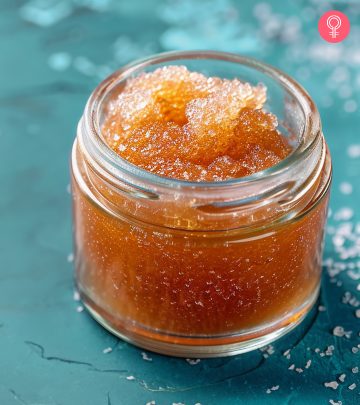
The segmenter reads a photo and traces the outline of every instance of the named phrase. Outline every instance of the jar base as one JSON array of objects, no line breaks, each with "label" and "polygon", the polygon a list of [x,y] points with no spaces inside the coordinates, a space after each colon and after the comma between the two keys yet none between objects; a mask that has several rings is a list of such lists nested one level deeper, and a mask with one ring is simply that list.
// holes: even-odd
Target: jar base
[{"label": "jar base", "polygon": [[310,311],[317,300],[319,293],[319,288],[317,288],[308,300],[297,312],[290,315],[276,323],[263,329],[259,329],[254,332],[245,334],[232,334],[227,337],[191,338],[187,337],[166,335],[142,330],[138,327],[128,328],[111,319],[109,315],[89,298],[81,289],[79,289],[80,295],[85,307],[95,320],[106,329],[113,334],[121,339],[138,347],[160,354],[177,357],[192,358],[209,358],[230,356],[248,352],[267,345],[273,342],[288,333],[301,323]]}]

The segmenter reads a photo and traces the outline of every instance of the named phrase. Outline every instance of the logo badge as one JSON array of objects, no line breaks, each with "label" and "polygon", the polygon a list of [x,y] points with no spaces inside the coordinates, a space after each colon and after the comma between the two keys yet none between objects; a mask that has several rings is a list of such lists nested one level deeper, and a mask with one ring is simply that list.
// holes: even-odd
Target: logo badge
[{"label": "logo badge", "polygon": [[318,23],[318,29],[321,37],[326,41],[331,43],[335,43],[343,41],[348,35],[350,31],[350,23],[346,15],[339,11],[335,10],[331,10],[323,14],[320,19]]}]

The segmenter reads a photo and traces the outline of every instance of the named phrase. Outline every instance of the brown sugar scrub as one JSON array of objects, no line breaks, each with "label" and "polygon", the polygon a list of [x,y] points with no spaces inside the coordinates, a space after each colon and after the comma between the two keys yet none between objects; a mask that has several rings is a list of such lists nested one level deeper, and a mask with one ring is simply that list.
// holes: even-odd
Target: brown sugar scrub
[{"label": "brown sugar scrub", "polygon": [[102,133],[109,146],[119,155],[130,162],[148,171],[163,176],[185,180],[198,181],[217,181],[246,176],[275,165],[289,154],[290,148],[283,136],[277,130],[277,120],[275,116],[262,110],[266,99],[266,89],[263,85],[252,86],[237,79],[229,80],[206,76],[196,72],[191,72],[184,66],[167,66],[150,73],[142,74],[128,81],[123,90],[109,105],[109,110],[102,127]]},{"label": "brown sugar scrub", "polygon": [[90,98],[79,126],[72,157],[75,256],[77,285],[86,307],[99,322],[115,334],[139,346],[162,353],[187,357],[207,357],[240,353],[259,347],[279,337],[298,324],[309,311],[316,299],[320,283],[323,233],[326,217],[331,171],[330,157],[321,131],[318,113],[311,99],[299,85],[286,75],[256,61],[229,54],[207,52],[160,55],[120,70],[100,84]]}]

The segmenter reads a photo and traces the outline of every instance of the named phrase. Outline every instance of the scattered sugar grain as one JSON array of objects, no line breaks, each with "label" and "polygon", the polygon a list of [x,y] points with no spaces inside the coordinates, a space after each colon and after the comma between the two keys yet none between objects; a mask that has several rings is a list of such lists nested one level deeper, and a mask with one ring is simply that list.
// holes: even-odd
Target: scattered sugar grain
[{"label": "scattered sugar grain", "polygon": [[79,314],[80,313],[84,311],[84,307],[82,305],[78,305],[80,306],[77,306],[76,310]]},{"label": "scattered sugar grain", "polygon": [[352,331],[345,331],[343,327],[341,326],[336,326],[333,330],[333,335],[339,337],[343,337],[350,338],[352,333]]},{"label": "scattered sugar grain", "polygon": [[152,360],[152,358],[148,356],[145,352],[143,352],[141,353],[142,357],[143,360],[151,362]]},{"label": "scattered sugar grain", "polygon": [[337,381],[333,381],[331,382],[325,382],[324,385],[326,388],[331,388],[335,390],[338,388],[339,384]]},{"label": "scattered sugar grain", "polygon": [[111,353],[113,349],[110,347],[108,347],[104,349],[103,352],[105,354]]},{"label": "scattered sugar grain", "polygon": [[293,364],[289,366],[288,370],[294,370],[295,368],[295,364]]},{"label": "scattered sugar grain", "polygon": [[345,375],[344,373],[340,375],[338,379],[339,379],[340,382],[344,382],[346,377],[346,373]]},{"label": "scattered sugar grain", "polygon": [[355,389],[357,385],[354,383],[352,383],[352,384],[348,386],[349,391],[350,390],[354,390]]},{"label": "scattered sugar grain", "polygon": [[274,391],[277,391],[279,389],[279,385],[275,385],[277,386],[274,386],[266,390],[266,393],[269,394]]},{"label": "scattered sugar grain", "polygon": [[186,361],[188,363],[191,365],[195,365],[199,363],[201,360],[199,359],[191,359],[187,358]]},{"label": "scattered sugar grain", "polygon": [[350,158],[359,158],[360,156],[360,144],[353,144],[349,146],[347,150],[347,153]]},{"label": "scattered sugar grain", "polygon": [[329,403],[332,405],[342,405],[342,401],[335,401],[331,399],[330,398]]},{"label": "scattered sugar grain", "polygon": [[344,294],[344,295],[342,298],[342,303],[347,304],[348,304],[351,306],[356,307],[360,306],[360,301],[354,296],[349,292],[347,290]]},{"label": "scattered sugar grain", "polygon": [[312,361],[313,360],[309,359],[306,364],[305,367],[307,370],[311,365]]},{"label": "scattered sugar grain", "polygon": [[74,255],[75,254],[72,253],[68,254],[67,259],[68,262],[70,263],[74,261]]},{"label": "scattered sugar grain", "polygon": [[353,191],[353,185],[348,182],[341,182],[339,188],[341,193],[346,195],[350,195]]},{"label": "scattered sugar grain", "polygon": [[326,311],[326,307],[322,305],[319,305],[318,310],[320,312],[325,312]]},{"label": "scattered sugar grain", "polygon": [[359,371],[359,367],[357,366],[352,368],[352,372],[353,374],[357,374]]},{"label": "scattered sugar grain", "polygon": [[[349,278],[355,281],[360,279],[360,272],[355,272],[354,270],[350,270],[346,272],[348,273],[347,274]],[[349,263],[349,268],[350,266],[350,265],[354,265],[354,263]]]},{"label": "scattered sugar grain", "polygon": [[331,346],[328,346],[325,352],[325,355],[330,356],[332,356],[335,348],[333,345],[329,345]]},{"label": "scattered sugar grain", "polygon": [[129,376],[127,376],[126,379],[130,381],[135,380],[135,377],[131,375]]},{"label": "scattered sugar grain", "polygon": [[73,295],[73,300],[76,301],[80,301],[80,295],[78,291],[76,290],[74,290]]},{"label": "scattered sugar grain", "polygon": [[286,350],[283,354],[283,356],[287,357],[290,353],[291,349]]},{"label": "scattered sugar grain", "polygon": [[73,6],[71,2],[43,1],[28,1],[21,7],[19,11],[21,18],[40,27],[48,27],[55,24],[63,19],[67,17],[71,14],[73,10]]},{"label": "scattered sugar grain", "polygon": [[353,210],[349,207],[344,207],[340,209],[334,214],[334,219],[337,221],[346,221],[350,220],[353,216],[354,214]]}]

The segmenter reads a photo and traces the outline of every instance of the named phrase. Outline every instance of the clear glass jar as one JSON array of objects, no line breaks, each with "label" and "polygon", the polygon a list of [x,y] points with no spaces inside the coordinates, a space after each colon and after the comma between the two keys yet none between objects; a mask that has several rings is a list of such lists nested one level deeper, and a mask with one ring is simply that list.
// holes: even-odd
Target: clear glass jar
[{"label": "clear glass jar", "polygon": [[[95,319],[116,335],[136,345],[159,353],[189,357],[211,357],[241,353],[260,347],[278,338],[301,322],[316,300],[320,284],[322,247],[331,178],[331,161],[321,129],[319,114],[313,101],[300,85],[280,71],[254,60],[227,53],[198,51],[161,54],[124,67],[102,82],[91,95],[79,124],[72,154],[72,178],[76,272],[77,285],[84,303]],[[103,140],[100,128],[107,111],[107,102],[121,91],[127,78],[169,64],[186,65],[190,70],[224,78],[238,78],[251,84],[264,83],[268,89],[267,109],[278,117],[280,130],[289,137],[294,151],[277,165],[251,176],[219,182],[191,182],[160,177],[133,165],[114,153]]]}]

